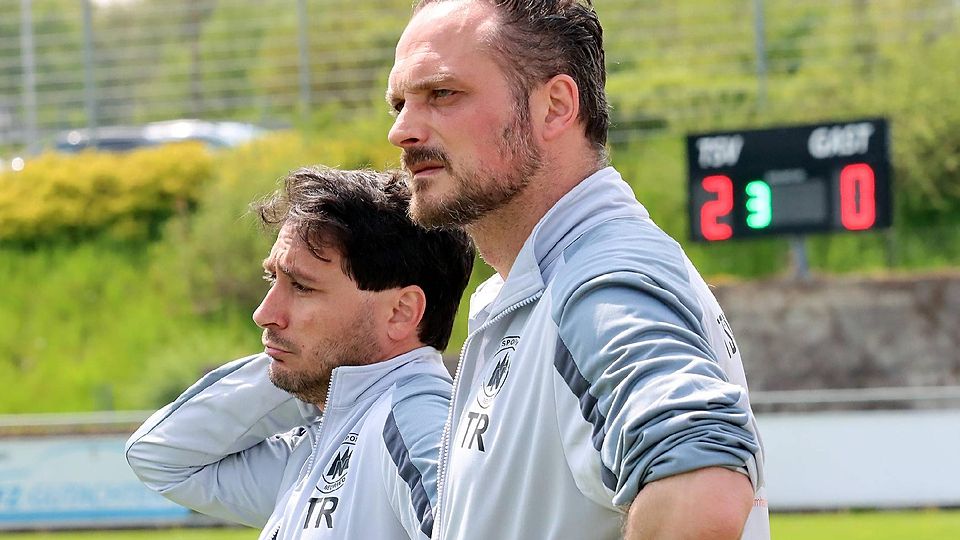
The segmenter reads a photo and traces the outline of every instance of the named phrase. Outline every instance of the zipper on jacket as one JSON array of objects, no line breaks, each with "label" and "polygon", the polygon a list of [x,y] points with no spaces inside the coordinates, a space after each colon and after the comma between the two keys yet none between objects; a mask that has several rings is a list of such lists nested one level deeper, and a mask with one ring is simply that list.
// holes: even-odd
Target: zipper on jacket
[{"label": "zipper on jacket", "polygon": [[[454,411],[462,381],[458,377],[451,396],[451,401],[448,412],[448,417],[443,430],[441,440],[441,450],[438,463],[437,478],[438,503],[435,521],[438,538],[442,539],[441,532],[445,532],[443,528],[443,512],[444,500],[443,493],[446,481],[446,466],[449,456],[449,441],[451,434]],[[496,316],[484,323],[467,337],[461,350],[455,376],[460,374],[469,344],[475,336],[509,314],[538,300],[543,294],[542,290],[529,297],[508,307]]]},{"label": "zipper on jacket", "polygon": [[308,477],[313,467],[317,451],[320,443],[322,430],[329,410],[330,399],[333,393],[334,386],[338,378],[332,376],[324,404],[322,415],[316,429],[316,436],[310,458],[307,463],[304,476]]},{"label": "zipper on jacket", "polygon": [[[332,376],[329,386],[323,409],[323,413],[316,427],[316,434],[311,453],[306,465],[303,476],[304,480],[309,484],[310,482],[309,477],[316,458],[316,454],[320,445],[322,431],[329,409],[330,399],[333,393],[333,388],[337,378]],[[281,517],[281,522],[278,526],[272,538],[274,540],[278,538],[283,525],[283,521]],[[301,496],[296,503],[297,507],[296,515],[299,516],[301,508],[300,502],[302,498]],[[313,489],[308,484],[304,489]]]}]

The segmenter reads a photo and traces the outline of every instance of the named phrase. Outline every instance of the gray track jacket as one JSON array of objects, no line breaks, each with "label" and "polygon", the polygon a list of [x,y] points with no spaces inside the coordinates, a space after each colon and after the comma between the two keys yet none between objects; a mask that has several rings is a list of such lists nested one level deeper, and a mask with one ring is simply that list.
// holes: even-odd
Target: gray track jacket
[{"label": "gray track jacket", "polygon": [[429,539],[436,499],[436,464],[440,433],[449,406],[450,378],[436,349],[424,347],[378,364],[335,368],[323,418],[316,407],[301,402],[273,386],[266,375],[270,359],[262,354],[231,362],[205,376],[172,403],[151,416],[127,442],[127,461],[145,484],[171,500],[202,513],[263,529],[261,539]]},{"label": "gray track jacket", "polygon": [[739,350],[719,305],[678,244],[658,229],[615,170],[609,167],[589,177],[557,203],[538,224],[523,247],[505,283],[496,275],[478,289],[471,301],[470,334],[464,346],[455,383],[453,403],[441,448],[439,538],[443,540],[492,539],[618,539],[625,510],[646,483],[712,465],[747,473],[758,494],[743,538],[769,538],[759,435],[749,403]]}]

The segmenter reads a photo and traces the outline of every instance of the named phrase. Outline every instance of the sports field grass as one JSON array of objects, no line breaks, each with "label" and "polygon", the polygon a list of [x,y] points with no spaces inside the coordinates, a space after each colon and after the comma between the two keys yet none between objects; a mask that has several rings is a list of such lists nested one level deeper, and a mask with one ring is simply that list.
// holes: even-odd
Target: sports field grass
[{"label": "sports field grass", "polygon": [[[861,512],[806,514],[774,514],[771,518],[772,538],[776,540],[933,540],[960,539],[960,510],[923,510],[910,512]],[[146,531],[113,531],[0,534],[0,537],[16,540],[92,540],[96,539],[119,540],[255,540],[259,532],[248,529],[167,529]]]},{"label": "sports field grass", "polygon": [[892,512],[862,512],[803,514],[775,514],[771,516],[771,537],[777,540],[798,540],[802,539],[833,540],[935,540],[960,539],[960,510],[931,510]]}]

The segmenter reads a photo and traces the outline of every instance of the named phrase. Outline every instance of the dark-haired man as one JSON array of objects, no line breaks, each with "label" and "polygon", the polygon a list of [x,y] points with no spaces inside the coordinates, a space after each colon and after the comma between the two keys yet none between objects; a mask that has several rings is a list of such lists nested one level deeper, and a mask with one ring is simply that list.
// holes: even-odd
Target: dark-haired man
[{"label": "dark-haired man", "polygon": [[270,288],[253,317],[262,330],[265,353],[230,362],[208,374],[148,420],[127,442],[127,460],[145,484],[172,500],[203,513],[262,529],[261,539],[423,539],[431,537],[436,496],[436,465],[440,433],[448,410],[450,381],[438,351],[447,345],[458,304],[472,269],[474,250],[465,233],[449,230],[425,230],[408,219],[409,194],[401,174],[313,168],[297,170],[285,179],[285,187],[258,208],[264,222],[280,226],[277,240],[263,265]]},{"label": "dark-haired man", "polygon": [[388,139],[403,150],[402,161],[411,174],[412,216],[426,226],[464,225],[484,258],[498,272],[472,296],[470,330],[455,379],[452,409],[441,446],[438,533],[440,540],[487,538],[602,539],[627,538],[767,538],[769,533],[763,489],[762,452],[736,341],[719,305],[680,247],[657,227],[607,159],[605,147],[608,123],[601,25],[588,0],[421,0],[399,41],[386,95],[396,117]]}]

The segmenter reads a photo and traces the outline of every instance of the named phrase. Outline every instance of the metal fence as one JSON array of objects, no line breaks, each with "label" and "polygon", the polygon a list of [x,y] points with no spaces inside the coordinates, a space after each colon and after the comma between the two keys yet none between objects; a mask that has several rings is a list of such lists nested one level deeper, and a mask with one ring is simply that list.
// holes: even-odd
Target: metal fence
[{"label": "metal fence", "polygon": [[[916,386],[786,390],[754,390],[750,392],[751,407],[762,413],[854,411],[937,409],[960,410],[960,386],[952,385],[935,386]],[[14,437],[60,435],[107,434],[130,434],[155,411],[149,410],[107,410],[87,412],[6,414],[0,414],[0,439]],[[448,369],[455,368],[456,364],[447,363]]]},{"label": "metal fence", "polygon": [[[396,41],[410,13],[410,0],[0,0],[0,148],[23,148],[35,152],[59,129],[125,124],[182,117],[245,119],[265,123],[290,123],[314,113],[345,115],[385,108],[381,98]],[[732,107],[758,111],[770,106],[798,72],[808,73],[812,88],[834,75],[883,65],[884,54],[918,40],[960,34],[960,0],[680,0],[672,3],[647,0],[603,0],[595,2],[605,27],[611,101],[614,107],[614,142],[667,124],[695,127],[728,114]]]}]

